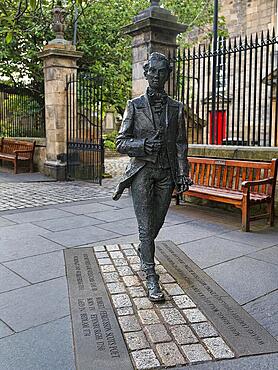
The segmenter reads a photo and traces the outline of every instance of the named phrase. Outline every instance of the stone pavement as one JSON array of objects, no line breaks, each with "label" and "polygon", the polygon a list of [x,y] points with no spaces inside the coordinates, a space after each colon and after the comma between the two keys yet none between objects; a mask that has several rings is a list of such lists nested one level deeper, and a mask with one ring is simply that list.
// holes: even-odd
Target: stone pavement
[{"label": "stone pavement", "polygon": [[[117,202],[111,201],[111,192],[115,183],[107,181],[106,190],[100,189],[96,185],[85,183],[31,183],[31,187],[27,187],[25,182],[15,183],[12,198],[14,203],[9,209],[0,211],[0,370],[75,370],[67,285],[64,266],[63,249],[72,247],[97,246],[134,243],[138,243],[136,222],[130,197],[127,195]],[[260,223],[253,226],[251,233],[244,233],[240,231],[239,217],[223,211],[187,205],[178,206],[172,205],[167,216],[166,222],[159,235],[158,240],[172,240],[201,268],[209,275],[278,340],[278,227],[270,228]],[[207,362],[186,365],[181,369],[277,369],[278,357],[277,353],[250,357]],[[46,193],[55,199],[55,192],[61,203],[45,204],[38,202]],[[0,187],[0,201],[5,204],[9,198],[3,185],[8,183],[4,181]],[[183,329],[195,335],[193,322]],[[28,193],[29,208],[22,208]],[[181,354],[187,361],[190,357],[182,350]],[[167,320],[166,316],[159,316],[161,320]],[[20,190],[25,191],[16,196]]]},{"label": "stone pavement", "polygon": [[39,173],[20,173],[15,175],[10,171],[1,169],[0,176],[0,211],[38,207],[56,204],[68,203],[105,197],[106,196],[111,196],[117,183],[118,179],[123,172],[130,158],[122,155],[121,157],[111,158],[105,159],[105,164],[106,172],[112,175],[113,179],[104,179],[101,187],[89,182],[81,182],[77,181],[71,182],[57,182]]},{"label": "stone pavement", "polygon": [[122,174],[123,173],[125,168],[129,162],[129,157],[127,156],[121,155],[123,156],[115,157],[111,157],[105,158],[105,172],[110,174],[114,177],[116,177]]}]

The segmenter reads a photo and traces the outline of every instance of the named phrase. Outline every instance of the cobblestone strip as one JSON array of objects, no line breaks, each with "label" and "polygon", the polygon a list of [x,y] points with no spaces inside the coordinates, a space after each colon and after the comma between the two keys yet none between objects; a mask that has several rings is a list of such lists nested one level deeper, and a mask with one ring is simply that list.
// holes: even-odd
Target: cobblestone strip
[{"label": "cobblestone strip", "polygon": [[117,157],[105,158],[105,172],[108,173],[114,177],[122,176],[126,167],[130,160],[131,159],[127,156],[119,156],[121,157]]},{"label": "cobblestone strip", "polygon": [[116,314],[136,370],[171,367],[191,363],[236,357],[235,355],[217,331],[186,293],[158,261],[157,271],[160,272],[160,281],[166,296],[166,302],[158,305],[147,300],[144,277],[140,269],[140,263],[137,253],[137,245],[131,244],[113,245],[94,248],[95,253],[114,306]]},{"label": "cobblestone strip", "polygon": [[108,180],[104,180],[102,186],[88,182],[53,182],[45,183],[47,182],[35,183],[0,183],[0,211],[29,208],[52,205],[97,199],[107,197],[111,197],[114,191],[118,179]]}]

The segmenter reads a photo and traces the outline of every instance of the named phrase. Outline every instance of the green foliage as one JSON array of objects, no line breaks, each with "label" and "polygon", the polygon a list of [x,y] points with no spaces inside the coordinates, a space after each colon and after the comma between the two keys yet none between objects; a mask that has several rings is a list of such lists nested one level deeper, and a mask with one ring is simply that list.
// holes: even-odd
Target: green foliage
[{"label": "green foliage", "polygon": [[116,144],[113,142],[108,140],[104,140],[104,147],[107,149],[114,150],[112,151],[116,150]]},{"label": "green foliage", "polygon": [[[179,36],[179,44],[186,47],[192,45],[192,40],[190,40],[190,33],[195,30],[199,36],[198,39],[199,42],[212,39],[212,29],[214,9],[214,1],[212,0],[163,0],[162,2],[166,8],[172,11],[172,13],[178,16],[179,21],[187,26],[187,31]],[[219,16],[219,20],[218,24],[219,30],[218,35],[224,37],[228,35],[225,26],[225,20],[223,16]],[[196,42],[196,37],[192,39]]]},{"label": "green foliage", "polygon": [[84,56],[81,62],[83,67],[89,68],[95,74],[105,77],[104,96],[104,102],[115,107],[120,114],[123,114],[125,103],[130,96],[131,84],[131,50],[130,39],[125,36],[122,31],[122,27],[130,23],[133,16],[137,14],[139,10],[147,7],[149,2],[145,0],[110,0],[109,2],[105,0],[100,0],[90,5],[78,25],[78,41],[79,49],[84,52]]},{"label": "green foliage", "polygon": [[104,135],[104,147],[109,149],[112,150],[116,150],[116,138],[118,134],[119,133],[115,130],[111,132]]},{"label": "green foliage", "polygon": [[[79,12],[77,38],[77,48],[85,53],[80,62],[80,66],[89,69],[93,74],[105,77],[103,98],[106,105],[115,107],[119,114],[123,114],[126,101],[131,95],[131,39],[123,34],[122,27],[132,22],[133,16],[150,5],[149,0],[92,0],[88,1],[74,0],[64,0],[63,3],[66,8],[68,15],[66,20],[67,26],[65,38],[69,40],[73,40],[74,12],[77,3]],[[43,95],[43,76],[42,61],[37,57],[47,40],[51,40],[54,36],[51,30],[52,16],[51,12],[56,1],[48,0],[29,0],[25,1],[15,0],[0,0],[0,75],[8,77],[11,82],[29,81],[30,87],[36,94]],[[187,32],[181,36],[179,41],[183,46],[188,44],[187,34],[197,26],[204,29],[204,37],[210,37],[213,11],[213,0],[161,0],[162,5],[177,15],[180,22],[185,23],[188,27]]]},{"label": "green foliage", "polygon": [[110,132],[105,135],[105,138],[110,141],[115,142],[118,135],[118,131],[114,130]]}]

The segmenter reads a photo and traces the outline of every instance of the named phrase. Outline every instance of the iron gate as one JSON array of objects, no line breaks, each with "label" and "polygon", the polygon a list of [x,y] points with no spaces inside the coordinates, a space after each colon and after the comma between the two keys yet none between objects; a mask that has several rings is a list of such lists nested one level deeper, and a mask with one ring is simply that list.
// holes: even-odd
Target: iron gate
[{"label": "iron gate", "polygon": [[104,165],[104,148],[102,134],[102,120],[103,116],[102,93],[102,80],[93,76],[89,73],[80,72],[77,74],[68,75],[66,84],[67,96],[67,173],[68,179],[75,179],[90,180],[101,185]]}]

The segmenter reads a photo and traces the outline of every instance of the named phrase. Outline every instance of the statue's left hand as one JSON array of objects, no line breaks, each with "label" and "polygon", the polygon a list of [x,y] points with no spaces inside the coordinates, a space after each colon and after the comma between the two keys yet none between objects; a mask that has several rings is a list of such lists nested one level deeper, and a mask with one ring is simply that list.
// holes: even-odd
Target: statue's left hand
[{"label": "statue's left hand", "polygon": [[189,190],[189,186],[193,185],[193,182],[191,178],[187,176],[183,175],[178,177],[177,186],[178,184],[178,193],[181,193],[185,192]]}]

